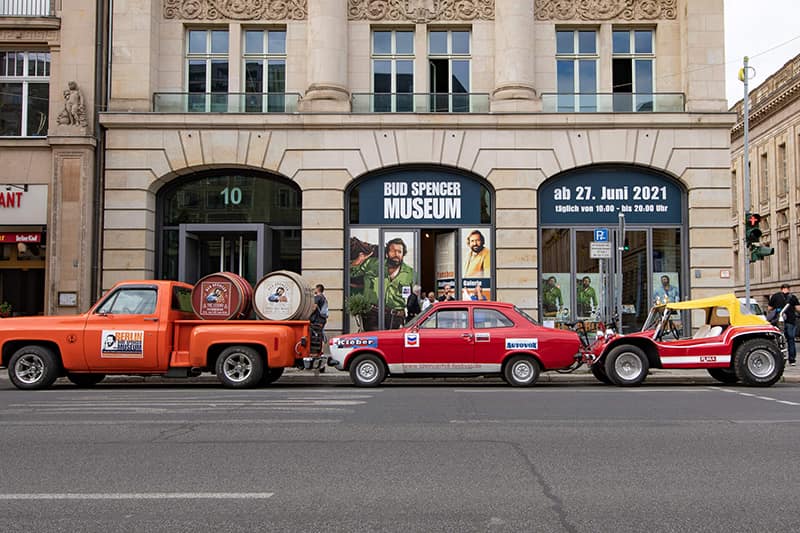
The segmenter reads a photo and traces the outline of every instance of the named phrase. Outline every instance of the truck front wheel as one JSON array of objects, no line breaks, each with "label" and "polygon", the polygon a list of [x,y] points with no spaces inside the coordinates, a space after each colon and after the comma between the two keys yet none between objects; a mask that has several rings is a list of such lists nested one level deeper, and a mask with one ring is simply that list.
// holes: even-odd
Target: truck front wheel
[{"label": "truck front wheel", "polygon": [[9,361],[8,370],[10,379],[17,388],[27,390],[43,389],[52,385],[61,371],[61,365],[55,354],[47,347],[33,345],[21,348],[14,353]]},{"label": "truck front wheel", "polygon": [[736,375],[745,385],[769,387],[779,380],[783,373],[785,364],[782,353],[775,343],[765,339],[752,339],[742,343],[736,350],[734,356],[734,367]]},{"label": "truck front wheel", "polygon": [[649,363],[645,354],[639,347],[632,345],[621,345],[612,349],[606,357],[605,364],[605,373],[613,384],[620,386],[637,386],[643,383],[647,375],[649,368]]},{"label": "truck front wheel", "polygon": [[265,370],[264,360],[255,349],[245,346],[232,346],[224,350],[217,359],[216,370],[217,377],[223,386],[230,388],[248,388],[255,387],[261,380]]}]

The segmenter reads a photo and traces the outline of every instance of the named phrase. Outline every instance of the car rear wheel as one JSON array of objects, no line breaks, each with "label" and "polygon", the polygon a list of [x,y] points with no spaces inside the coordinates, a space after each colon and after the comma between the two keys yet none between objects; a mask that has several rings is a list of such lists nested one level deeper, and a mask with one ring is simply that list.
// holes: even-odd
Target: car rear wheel
[{"label": "car rear wheel", "polygon": [[358,387],[376,387],[382,383],[386,376],[386,369],[382,360],[378,357],[372,354],[364,354],[356,358],[352,363],[350,367],[350,374],[353,384]]},{"label": "car rear wheel", "polygon": [[743,342],[736,350],[734,356],[734,367],[736,375],[745,385],[766,387],[772,385],[779,380],[783,373],[785,362],[781,351],[775,343],[765,339],[753,339]]},{"label": "car rear wheel", "polygon": [[261,380],[264,373],[264,360],[256,350],[247,346],[231,346],[222,352],[216,362],[216,372],[218,380],[227,388],[250,388],[256,386]]},{"label": "car rear wheel", "polygon": [[637,386],[643,383],[647,375],[649,368],[649,363],[645,354],[639,347],[631,345],[621,345],[614,348],[608,353],[605,363],[605,373],[613,384],[620,386]]},{"label": "car rear wheel", "polygon": [[9,361],[8,370],[10,380],[18,389],[30,390],[43,389],[51,386],[61,372],[61,364],[53,351],[45,347],[33,345],[22,347],[14,353]]},{"label": "car rear wheel", "polygon": [[503,374],[507,383],[514,387],[524,387],[533,385],[539,377],[540,371],[539,363],[531,357],[526,355],[517,355],[508,360],[505,366]]},{"label": "car rear wheel", "polygon": [[722,383],[727,384],[736,384],[739,380],[735,372],[732,368],[711,368],[707,370],[711,377]]},{"label": "car rear wheel", "polygon": [[77,386],[82,388],[91,387],[101,382],[105,378],[105,374],[74,373],[67,373],[67,379]]}]

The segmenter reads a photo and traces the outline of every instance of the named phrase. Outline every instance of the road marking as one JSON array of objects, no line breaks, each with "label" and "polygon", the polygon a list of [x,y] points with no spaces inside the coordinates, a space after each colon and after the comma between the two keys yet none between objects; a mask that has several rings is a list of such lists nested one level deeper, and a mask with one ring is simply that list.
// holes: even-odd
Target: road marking
[{"label": "road marking", "polygon": [[0,500],[6,501],[23,500],[134,500],[157,499],[187,499],[191,500],[202,499],[269,499],[275,494],[271,492],[253,493],[227,493],[223,492],[215,493],[164,492],[154,493],[42,493],[0,494]]},{"label": "road marking", "polygon": [[785,405],[796,406],[800,406],[800,403],[784,400],[780,400],[776,398],[749,393],[720,387],[710,387],[711,389],[735,394],[746,397],[752,398],[779,403]]},{"label": "road marking", "polygon": [[104,426],[114,426],[137,425],[145,426],[152,425],[181,425],[190,424],[195,426],[208,425],[218,426],[222,424],[235,425],[306,424],[340,424],[342,419],[232,419],[218,419],[200,420],[196,419],[174,420],[158,420],[110,420],[106,421],[96,420],[67,421],[63,420],[23,421],[2,421],[2,426]]}]

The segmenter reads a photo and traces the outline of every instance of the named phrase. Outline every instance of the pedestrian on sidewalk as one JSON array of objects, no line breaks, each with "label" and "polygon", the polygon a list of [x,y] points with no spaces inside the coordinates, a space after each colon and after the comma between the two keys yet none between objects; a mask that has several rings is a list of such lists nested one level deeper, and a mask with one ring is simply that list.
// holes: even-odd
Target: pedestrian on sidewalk
[{"label": "pedestrian on sidewalk", "polygon": [[784,329],[784,333],[787,343],[789,364],[793,366],[796,365],[796,348],[795,341],[797,312],[800,312],[800,302],[795,295],[791,294],[789,284],[783,283],[779,292],[772,295],[769,300],[768,307],[768,311],[777,310],[779,316],[783,314]]},{"label": "pedestrian on sidewalk", "polygon": [[406,321],[409,322],[420,313],[421,309],[420,295],[421,287],[418,285],[414,285],[412,292],[409,296],[406,302]]},{"label": "pedestrian on sidewalk", "polygon": [[325,287],[321,284],[317,284],[314,289],[314,310],[309,320],[312,340],[311,344],[313,353],[322,353],[324,349],[324,343],[325,339],[324,328],[327,322],[329,312],[328,303],[324,293]]}]

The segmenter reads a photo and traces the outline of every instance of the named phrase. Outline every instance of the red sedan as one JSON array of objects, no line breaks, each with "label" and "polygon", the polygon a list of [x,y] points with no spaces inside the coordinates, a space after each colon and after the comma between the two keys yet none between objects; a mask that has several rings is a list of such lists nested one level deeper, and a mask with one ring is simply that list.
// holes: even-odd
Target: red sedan
[{"label": "red sedan", "polygon": [[388,376],[397,377],[499,375],[512,386],[529,386],[534,384],[542,371],[572,368],[580,359],[581,342],[576,332],[542,327],[534,319],[512,304],[486,301],[448,301],[435,304],[402,329],[348,334],[331,339],[328,364],[349,373],[354,384],[361,387],[376,387]]}]

